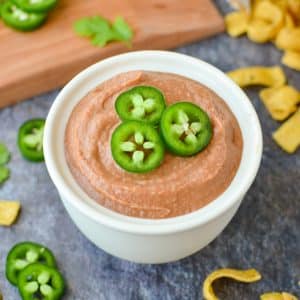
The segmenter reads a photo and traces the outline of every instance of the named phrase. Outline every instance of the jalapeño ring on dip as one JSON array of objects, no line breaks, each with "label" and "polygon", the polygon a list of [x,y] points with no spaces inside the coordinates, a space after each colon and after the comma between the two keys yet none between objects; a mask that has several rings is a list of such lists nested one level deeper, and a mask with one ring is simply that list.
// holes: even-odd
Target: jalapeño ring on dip
[{"label": "jalape\u00f1o ring on dip", "polygon": [[157,130],[148,124],[136,121],[127,121],[127,122],[120,124],[116,129],[112,135],[111,142],[111,149],[114,160],[125,170],[131,172],[142,173],[151,171],[160,165],[164,157],[164,147],[163,142]]},{"label": "jalape\u00f1o ring on dip", "polygon": [[166,106],[164,97],[160,90],[150,86],[137,86],[126,91],[120,94],[116,100],[115,105],[116,111],[122,120],[136,120],[154,124],[160,123],[159,122],[162,114]]},{"label": "jalape\u00f1o ring on dip", "polygon": [[208,115],[198,106],[189,102],[179,102],[170,106],[163,114],[160,125],[161,133],[170,151],[180,156],[189,156],[197,154],[209,144],[213,134],[211,122]]}]

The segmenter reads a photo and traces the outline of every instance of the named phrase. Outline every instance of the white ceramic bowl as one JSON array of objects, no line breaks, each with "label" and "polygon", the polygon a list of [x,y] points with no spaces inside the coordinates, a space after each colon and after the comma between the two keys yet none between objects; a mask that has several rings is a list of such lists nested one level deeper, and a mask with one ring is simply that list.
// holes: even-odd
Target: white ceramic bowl
[{"label": "white ceramic bowl", "polygon": [[[262,153],[262,136],[260,124],[253,106],[243,91],[222,72],[214,67],[198,59],[172,52],[160,51],[138,51],[112,57],[95,64],[83,71],[67,84],[57,97],[49,113],[46,123],[44,138],[44,149],[46,164],[50,175],[71,218],[86,237],[99,247],[111,254],[121,258],[140,263],[163,263],[177,260],[192,254],[204,247],[219,235],[235,214],[245,194],[254,180],[260,164]],[[119,73],[130,70],[149,70],[179,74],[195,80],[209,87],[225,100],[235,115],[241,128],[244,141],[244,147],[240,166],[232,182],[225,192],[205,207],[186,215],[173,218],[158,220],[142,219],[125,216],[109,210],[99,205],[93,200],[81,189],[72,176],[67,165],[64,153],[64,135],[67,122],[73,108],[89,91],[104,81]]]}]

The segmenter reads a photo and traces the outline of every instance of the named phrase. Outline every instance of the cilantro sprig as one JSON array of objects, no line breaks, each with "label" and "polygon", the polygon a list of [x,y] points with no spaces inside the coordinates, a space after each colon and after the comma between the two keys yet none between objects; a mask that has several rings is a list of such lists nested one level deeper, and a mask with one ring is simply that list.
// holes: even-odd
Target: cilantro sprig
[{"label": "cilantro sprig", "polygon": [[86,17],[79,20],[75,22],[74,26],[74,30],[79,36],[86,37],[90,38],[93,45],[103,47],[109,43],[113,41],[120,41],[124,42],[129,46],[131,45],[131,41],[133,37],[133,31],[129,24],[121,17],[116,17],[112,23],[108,20],[100,16],[95,16],[91,17]]},{"label": "cilantro sprig", "polygon": [[8,179],[10,175],[10,171],[5,165],[9,162],[10,158],[10,153],[5,144],[1,143],[0,144],[0,184],[7,180]]}]

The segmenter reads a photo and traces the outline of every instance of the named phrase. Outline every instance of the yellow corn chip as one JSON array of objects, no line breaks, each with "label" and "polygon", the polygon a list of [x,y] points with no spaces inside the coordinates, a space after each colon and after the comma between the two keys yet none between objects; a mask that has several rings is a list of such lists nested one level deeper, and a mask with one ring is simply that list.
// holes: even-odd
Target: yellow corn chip
[{"label": "yellow corn chip", "polygon": [[246,11],[236,11],[226,15],[225,19],[226,29],[228,34],[233,37],[236,37],[246,33],[247,29],[248,21],[249,17]]},{"label": "yellow corn chip", "polygon": [[296,26],[296,25],[293,18],[290,13],[286,12],[285,15],[285,27],[288,28],[295,28]]},{"label": "yellow corn chip", "polygon": [[285,86],[274,88],[269,88],[263,89],[260,93],[260,97],[273,119],[280,121],[286,119],[289,115],[297,110],[297,105],[300,101],[300,94],[297,90],[290,86]]},{"label": "yellow corn chip", "polygon": [[274,292],[270,292],[272,293],[265,293],[260,296],[260,300],[283,300],[282,294],[280,293]]},{"label": "yellow corn chip", "polygon": [[254,42],[259,43],[264,43],[273,39],[276,35],[278,30],[273,28],[269,23],[261,19],[254,19],[249,22],[249,23],[247,27],[247,34],[248,38]]},{"label": "yellow corn chip", "polygon": [[15,221],[17,217],[21,207],[20,202],[16,201],[0,201],[0,225],[7,226],[8,226],[12,225]]},{"label": "yellow corn chip", "polygon": [[300,19],[300,0],[287,0],[288,4],[288,9],[295,19],[299,21]]},{"label": "yellow corn chip", "polygon": [[284,13],[286,12],[288,5],[288,1],[286,0],[268,0],[277,6],[281,9],[282,9]]},{"label": "yellow corn chip", "polygon": [[269,292],[271,293],[265,293],[260,296],[260,300],[298,300],[298,298],[291,294],[283,292],[284,293],[273,292]]},{"label": "yellow corn chip", "polygon": [[254,11],[256,7],[259,3],[260,2],[262,1],[260,0],[251,0],[251,5],[252,11]]},{"label": "yellow corn chip", "polygon": [[276,37],[277,34],[284,24],[284,15],[282,10],[278,6],[267,0],[265,0],[257,3],[252,14],[252,18],[247,27],[247,34],[249,39],[255,42],[259,43],[263,43],[271,40]]},{"label": "yellow corn chip", "polygon": [[293,28],[285,28],[281,29],[277,36],[275,41],[275,45],[280,49],[298,51],[300,51],[300,27],[297,27]]},{"label": "yellow corn chip", "polygon": [[281,68],[277,66],[271,67],[254,66],[250,67],[247,67],[234,70],[227,73],[228,76],[237,83],[240,87],[244,87],[252,85],[260,85],[272,87],[278,87],[284,85],[286,81],[285,75]]},{"label": "yellow corn chip", "polygon": [[225,278],[230,278],[241,282],[248,283],[254,282],[260,280],[261,276],[259,272],[258,272],[254,269],[245,270],[227,269],[220,269],[215,271],[208,275],[204,282],[203,287],[203,293],[204,299],[209,300],[218,300],[218,299],[213,290],[212,285],[214,281],[220,278],[227,277]]},{"label": "yellow corn chip", "polygon": [[283,299],[284,300],[299,300],[297,297],[289,293],[284,292],[282,293]]},{"label": "yellow corn chip", "polygon": [[291,153],[295,152],[300,145],[300,109],[298,109],[298,111],[291,117],[280,126],[273,134],[273,138],[280,147],[284,150],[289,153]]},{"label": "yellow corn chip", "polygon": [[300,51],[296,52],[297,51],[286,51],[283,56],[282,59],[282,63],[287,66],[296,70],[300,71]]}]

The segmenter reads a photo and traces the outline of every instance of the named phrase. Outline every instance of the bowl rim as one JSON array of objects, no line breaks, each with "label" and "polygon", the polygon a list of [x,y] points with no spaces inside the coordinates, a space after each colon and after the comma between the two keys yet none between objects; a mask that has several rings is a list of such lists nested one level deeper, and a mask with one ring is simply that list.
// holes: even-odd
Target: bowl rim
[{"label": "bowl rim", "polygon": [[[88,67],[78,74],[60,91],[50,109],[46,122],[44,134],[44,147],[45,161],[48,172],[60,195],[63,201],[67,201],[74,207],[87,217],[100,224],[119,231],[136,234],[155,235],[169,234],[189,230],[212,221],[223,214],[238,202],[245,194],[254,180],[260,165],[262,154],[262,132],[259,120],[255,110],[252,104],[244,92],[226,75],[222,71],[211,65],[199,59],[183,54],[167,51],[148,50],[131,52],[110,57]],[[157,56],[176,60],[200,66],[209,72],[214,73],[221,83],[231,87],[239,97],[250,116],[252,121],[251,126],[254,126],[256,142],[257,146],[253,163],[247,171],[246,175],[239,187],[232,192],[231,198],[219,205],[215,205],[214,209],[207,209],[213,202],[222,197],[222,194],[202,208],[188,214],[171,218],[163,219],[146,219],[126,216],[115,212],[111,214],[105,214],[98,211],[80,199],[76,193],[65,181],[59,170],[58,162],[56,162],[52,144],[51,134],[53,126],[57,121],[56,119],[57,113],[67,99],[67,94],[73,89],[77,87],[95,71],[107,68],[112,65],[116,65],[127,60],[139,58],[149,59]]]}]

